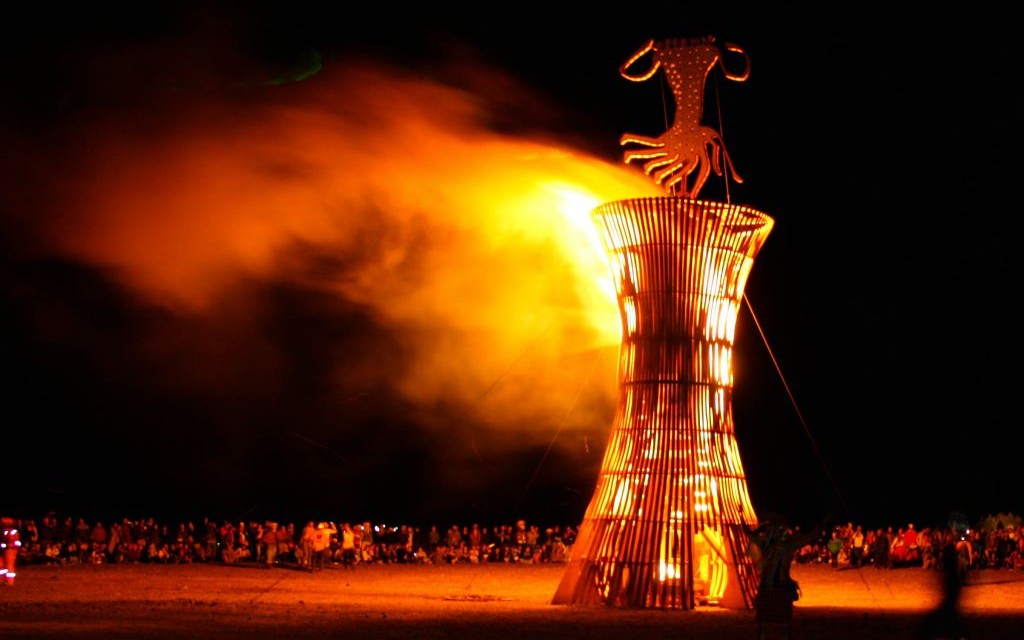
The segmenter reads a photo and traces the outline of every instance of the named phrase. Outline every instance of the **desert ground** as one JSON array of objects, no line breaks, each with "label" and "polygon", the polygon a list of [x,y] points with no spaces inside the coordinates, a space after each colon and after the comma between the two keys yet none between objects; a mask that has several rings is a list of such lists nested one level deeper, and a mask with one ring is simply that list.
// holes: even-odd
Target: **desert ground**
[{"label": "desert ground", "polygon": [[[363,638],[377,640],[480,639],[639,640],[654,638],[749,640],[758,638],[754,611],[704,607],[692,611],[624,610],[601,606],[582,607],[549,604],[565,568],[564,564],[361,565],[349,570],[333,567],[314,574],[286,567],[265,568],[243,564],[145,565],[20,566],[16,585],[0,587],[0,638],[143,639],[196,638],[259,640],[273,638]],[[911,567],[881,572],[873,568],[832,570],[827,565],[796,565],[792,575],[802,584],[803,596],[795,606],[792,640],[919,640],[923,619],[940,600],[939,573]],[[972,573],[960,602],[966,636],[972,640],[1019,640],[1024,637],[1024,573],[1005,570],[986,570]]]}]

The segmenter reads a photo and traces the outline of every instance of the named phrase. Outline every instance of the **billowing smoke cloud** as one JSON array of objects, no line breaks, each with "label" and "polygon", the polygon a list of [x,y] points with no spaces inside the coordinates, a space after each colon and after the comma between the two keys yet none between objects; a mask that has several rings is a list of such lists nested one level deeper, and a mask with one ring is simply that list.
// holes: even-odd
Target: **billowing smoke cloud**
[{"label": "billowing smoke cloud", "polygon": [[[47,188],[34,199],[22,191],[8,199],[8,227],[19,226],[34,240],[37,259],[54,258],[88,266],[136,305],[164,318],[119,337],[117,349],[147,385],[167,387],[175,398],[202,398],[202,420],[213,419],[250,447],[255,439],[246,415],[269,410],[293,444],[331,452],[339,465],[359,466],[358,458],[390,453],[365,449],[370,434],[353,440],[351,431],[380,429],[383,422],[401,420],[440,434],[447,450],[435,454],[453,483],[468,481],[455,463],[470,456],[490,466],[516,449],[538,452],[551,445],[587,451],[605,430],[616,395],[614,364],[619,329],[606,263],[587,213],[601,201],[658,194],[637,172],[570,148],[550,136],[498,133],[487,124],[507,115],[494,111],[493,90],[527,92],[496,72],[485,76],[492,92],[487,97],[389,66],[338,63],[301,82],[277,85],[206,80],[188,85],[166,81],[117,94],[61,124],[53,145],[21,147],[23,185]],[[521,469],[520,489],[533,469]]]}]

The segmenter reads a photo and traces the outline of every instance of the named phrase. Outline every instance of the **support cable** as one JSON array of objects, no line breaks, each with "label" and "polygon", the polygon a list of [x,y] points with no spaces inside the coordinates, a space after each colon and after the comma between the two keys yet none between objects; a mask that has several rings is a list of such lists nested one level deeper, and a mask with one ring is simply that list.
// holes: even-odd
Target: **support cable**
[{"label": "support cable", "polygon": [[721,140],[722,147],[720,151],[723,155],[722,162],[722,171],[726,200],[727,205],[731,203],[729,172],[729,164],[727,160],[727,148],[725,144],[725,139],[724,124],[721,107],[721,101],[718,81],[713,79],[715,94],[715,98],[719,136]]},{"label": "support cable", "polygon": [[828,468],[822,456],[784,376],[754,311],[747,295],[744,293],[743,297],[744,301],[776,370],[807,437],[823,470],[840,502],[848,513],[851,512]]},{"label": "support cable", "polygon": [[560,433],[563,429],[569,418],[577,406],[583,390],[589,383],[592,377],[598,361],[601,355],[601,349],[597,349],[589,370],[587,374],[578,389],[569,408],[566,412],[551,439],[545,451],[528,482],[521,493],[513,510],[518,509],[526,495],[532,486],[551,451]]},{"label": "support cable", "polygon": [[[782,383],[815,453],[835,493],[847,514],[852,513],[827,467],[802,414],[789,387],[769,344],[748,298],[744,293],[744,301],[766,348],[770,356]],[[862,567],[857,567],[858,574],[867,590],[878,608],[878,601],[873,590],[863,574]]]},{"label": "support cable", "polygon": [[[531,351],[540,340],[550,329],[554,322],[552,320],[535,338],[530,344],[526,346],[501,374],[496,377],[493,381],[476,399],[471,406],[474,408],[480,405],[484,398],[489,395],[508,374],[514,369],[527,353]],[[483,457],[481,456],[476,444],[474,429],[470,427],[470,441],[471,447],[479,462],[484,463]]]},{"label": "support cable", "polygon": [[[670,89],[668,80],[666,74],[662,73],[661,76],[662,81],[660,84],[662,100],[664,126],[666,131],[671,127],[669,120],[669,111],[666,87]],[[677,186],[673,185],[670,189],[669,195],[673,196],[677,196]],[[683,188],[687,188],[685,182],[683,184]]]}]

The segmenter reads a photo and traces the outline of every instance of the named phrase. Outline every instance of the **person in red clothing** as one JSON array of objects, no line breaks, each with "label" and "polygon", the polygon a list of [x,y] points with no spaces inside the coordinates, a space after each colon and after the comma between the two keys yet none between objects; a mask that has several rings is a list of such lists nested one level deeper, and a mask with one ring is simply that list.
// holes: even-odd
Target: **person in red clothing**
[{"label": "person in red clothing", "polygon": [[16,558],[21,546],[20,536],[14,520],[8,517],[1,517],[0,522],[0,584],[13,585],[16,577]]},{"label": "person in red clothing", "polygon": [[905,549],[904,560],[907,564],[919,564],[921,561],[921,554],[918,543],[918,533],[915,529],[913,523],[910,523],[903,534],[903,540]]}]

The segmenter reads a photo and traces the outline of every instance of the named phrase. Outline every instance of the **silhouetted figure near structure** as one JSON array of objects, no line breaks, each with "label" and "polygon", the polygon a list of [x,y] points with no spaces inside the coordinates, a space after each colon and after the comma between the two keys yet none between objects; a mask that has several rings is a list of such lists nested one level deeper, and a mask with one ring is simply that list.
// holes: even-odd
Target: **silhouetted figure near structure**
[{"label": "silhouetted figure near structure", "polygon": [[778,628],[784,640],[789,638],[792,626],[793,604],[801,595],[800,586],[789,574],[796,552],[804,545],[818,538],[821,526],[808,533],[798,533],[779,516],[769,516],[748,533],[750,548],[759,576],[759,584],[755,602],[755,610],[759,640],[767,640],[771,628]]},{"label": "silhouetted figure near structure", "polygon": [[959,608],[959,598],[966,579],[970,560],[965,563],[963,556],[970,553],[970,544],[961,536],[951,536],[941,550],[940,555],[943,596],[938,606],[925,619],[921,640],[964,640],[966,636]]}]

